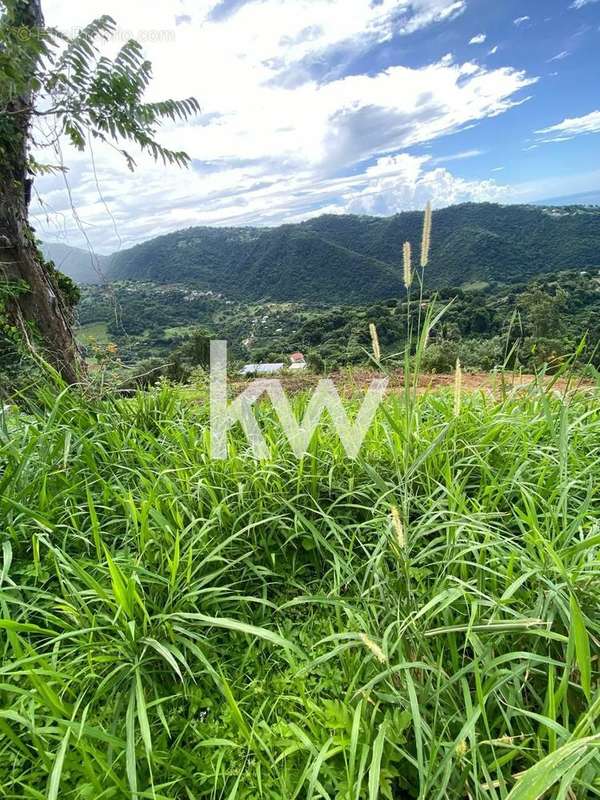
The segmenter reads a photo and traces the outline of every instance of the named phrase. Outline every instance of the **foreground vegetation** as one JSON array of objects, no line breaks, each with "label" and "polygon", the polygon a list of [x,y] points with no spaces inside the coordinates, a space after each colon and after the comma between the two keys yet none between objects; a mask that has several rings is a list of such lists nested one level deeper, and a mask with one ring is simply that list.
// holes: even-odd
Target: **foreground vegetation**
[{"label": "foreground vegetation", "polygon": [[253,798],[285,799],[466,798],[592,798],[600,793],[599,615],[600,569],[600,403],[584,392],[566,399],[536,386],[517,394],[432,394],[413,401],[391,397],[380,411],[358,461],[348,461],[328,426],[321,427],[302,461],[294,460],[268,405],[259,410],[272,454],[258,469],[240,432],[232,436],[228,461],[209,460],[206,403],[186,404],[176,389],[164,387],[129,398],[86,398],[74,390],[45,390],[0,420],[0,517],[3,521],[0,587],[0,798]]}]

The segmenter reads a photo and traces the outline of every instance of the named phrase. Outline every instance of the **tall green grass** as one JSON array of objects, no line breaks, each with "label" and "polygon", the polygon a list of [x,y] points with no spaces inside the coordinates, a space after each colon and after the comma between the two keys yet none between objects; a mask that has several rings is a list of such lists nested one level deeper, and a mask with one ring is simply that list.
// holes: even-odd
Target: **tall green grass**
[{"label": "tall green grass", "polygon": [[368,435],[359,461],[349,461],[329,427],[320,427],[305,458],[296,462],[268,405],[259,410],[272,457],[257,466],[239,430],[233,434],[227,461],[210,461],[206,405],[185,403],[175,389],[163,388],[128,399],[86,399],[74,391],[42,392],[17,414],[0,419],[0,798],[113,799],[121,798],[317,800],[484,798],[594,798],[600,794],[599,654],[600,628],[600,408],[598,397],[580,393],[566,398],[534,386],[518,393],[462,395],[459,414],[452,391],[418,398],[389,398]]}]

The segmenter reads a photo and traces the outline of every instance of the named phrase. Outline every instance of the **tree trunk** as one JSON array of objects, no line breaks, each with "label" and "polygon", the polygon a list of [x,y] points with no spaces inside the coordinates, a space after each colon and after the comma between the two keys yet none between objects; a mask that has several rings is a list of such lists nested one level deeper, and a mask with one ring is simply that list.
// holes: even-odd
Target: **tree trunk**
[{"label": "tree trunk", "polygon": [[[0,145],[0,289],[4,283],[5,292],[0,293],[0,310],[17,329],[22,339],[30,350],[39,350],[69,383],[78,382],[84,370],[83,361],[72,331],[72,313],[63,298],[55,279],[40,258],[28,220],[28,214],[31,184],[28,168],[28,143],[33,107],[33,92],[16,97],[1,98],[2,106],[0,110],[2,138]],[[40,0],[26,0],[17,5],[16,24],[19,29],[31,29],[31,36],[38,35],[44,24]],[[30,73],[26,78],[33,77],[37,66],[38,57],[32,56],[25,64]]]}]

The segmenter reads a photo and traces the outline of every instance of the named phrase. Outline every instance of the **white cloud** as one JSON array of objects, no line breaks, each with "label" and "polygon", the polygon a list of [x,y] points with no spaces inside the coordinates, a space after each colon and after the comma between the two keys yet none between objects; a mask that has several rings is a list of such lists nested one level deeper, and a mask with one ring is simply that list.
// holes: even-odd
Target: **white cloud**
[{"label": "white cloud", "polygon": [[473,149],[456,153],[445,156],[441,156],[434,158],[431,162],[432,165],[442,164],[454,161],[458,161],[478,157],[485,154],[485,151],[478,149]]},{"label": "white cloud", "polygon": [[486,34],[482,33],[477,35],[476,35],[470,39],[469,44],[472,45],[479,45],[485,43],[485,42],[487,38]]},{"label": "white cloud", "polygon": [[513,20],[513,24],[518,27],[530,21],[531,18],[528,16],[522,16]]},{"label": "white cloud", "polygon": [[496,45],[489,50],[488,55],[495,55],[499,50],[499,46],[497,45]]},{"label": "white cloud", "polygon": [[563,60],[569,56],[571,52],[567,51],[562,51],[557,54],[548,60],[547,63],[550,63],[559,61]]},{"label": "white cloud", "polygon": [[[265,225],[296,221],[323,213],[356,213],[389,214],[404,210],[421,208],[429,198],[438,206],[467,201],[502,200],[507,190],[490,180],[471,181],[458,177],[445,168],[437,166],[442,161],[426,155],[418,156],[402,153],[380,158],[372,165],[351,176],[322,179],[307,171],[286,175],[262,172],[254,167],[242,167],[206,176],[193,173],[182,174],[174,169],[153,173],[146,169],[135,174],[126,194],[122,192],[123,176],[110,172],[101,162],[97,168],[105,176],[101,181],[102,193],[109,202],[122,242],[107,225],[105,208],[99,203],[93,174],[87,169],[82,171],[74,194],[79,216],[90,239],[101,252],[108,252],[166,232],[196,225]],[[35,227],[47,240],[62,239],[76,243],[82,238],[74,225],[65,201],[64,192],[57,179],[53,190],[46,192],[44,199],[55,216],[52,226],[48,229],[41,214],[35,219]]]},{"label": "white cloud", "polygon": [[[410,33],[434,23],[446,22],[454,19],[465,12],[467,5],[466,0],[417,0],[412,3],[412,14],[400,28],[400,32],[406,34]],[[411,2],[399,2],[398,6],[405,7],[411,6]]]},{"label": "white cloud", "polygon": [[[190,124],[166,126],[159,135],[165,145],[186,150],[194,160],[193,170],[180,171],[139,158],[139,170],[132,176],[112,149],[95,151],[95,164],[102,192],[127,245],[165,231],[196,224],[271,224],[319,209],[350,205],[349,191],[360,192],[363,203],[380,184],[387,203],[418,202],[425,187],[450,198],[496,191],[491,184],[463,181],[429,160],[414,162],[415,155],[394,163],[395,175],[385,177],[372,171],[389,157],[403,158],[406,148],[429,145],[434,140],[503,113],[520,102],[518,93],[535,81],[512,67],[487,69],[470,62],[458,64],[450,56],[420,68],[395,66],[370,74],[331,73],[327,68],[329,50],[354,58],[391,36],[452,18],[464,10],[466,3],[455,0],[344,0],[344,14],[329,0],[294,0],[292,13],[286,0],[261,0],[239,5],[223,18],[218,0],[179,0],[174,10],[171,0],[86,0],[75,5],[69,0],[46,0],[47,23],[69,28],[105,11],[116,16],[123,32],[149,40],[146,49],[154,65],[153,97],[195,95],[204,113]],[[118,244],[105,207],[99,198],[95,174],[88,156],[70,151],[65,152],[75,204],[90,236],[106,250]],[[69,202],[60,179],[47,177],[37,182],[53,223],[71,227]],[[54,238],[40,214],[36,226],[48,238]]]},{"label": "white cloud", "polygon": [[468,201],[482,202],[487,201],[501,201],[506,195],[508,189],[490,180],[478,181],[469,181],[456,176],[444,168],[425,169],[430,160],[428,156],[416,157],[403,154],[379,159],[376,165],[368,169],[364,177],[368,183],[358,192],[356,187],[351,187],[351,191],[343,193],[342,199],[338,206],[340,213],[363,213],[381,215],[393,214],[399,211],[422,208],[429,199],[437,207]]},{"label": "white cloud", "polygon": [[570,7],[574,9],[580,9],[587,5],[589,5],[593,3],[598,2],[598,0],[574,0]]},{"label": "white cloud", "polygon": [[584,116],[572,118],[567,118],[558,124],[536,131],[536,134],[540,137],[543,142],[558,142],[570,140],[580,135],[600,133],[600,109]]}]

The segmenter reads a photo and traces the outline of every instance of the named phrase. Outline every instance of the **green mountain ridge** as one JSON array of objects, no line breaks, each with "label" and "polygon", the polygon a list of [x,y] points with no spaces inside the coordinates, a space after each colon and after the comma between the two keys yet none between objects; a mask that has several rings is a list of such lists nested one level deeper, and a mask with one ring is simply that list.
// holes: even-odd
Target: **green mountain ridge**
[{"label": "green mountain ridge", "polygon": [[[402,246],[405,241],[412,242],[417,262],[423,217],[421,212],[404,212],[388,218],[346,215],[325,215],[302,223],[271,228],[192,228],[161,236],[113,255],[106,263],[106,280],[136,280],[160,283],[186,283],[240,300],[308,301],[336,303],[363,303],[397,296],[402,290]],[[600,208],[588,206],[549,207],[531,206],[503,206],[487,203],[470,203],[434,211],[432,250],[426,278],[429,289],[486,281],[513,283],[558,270],[600,268]]]}]

